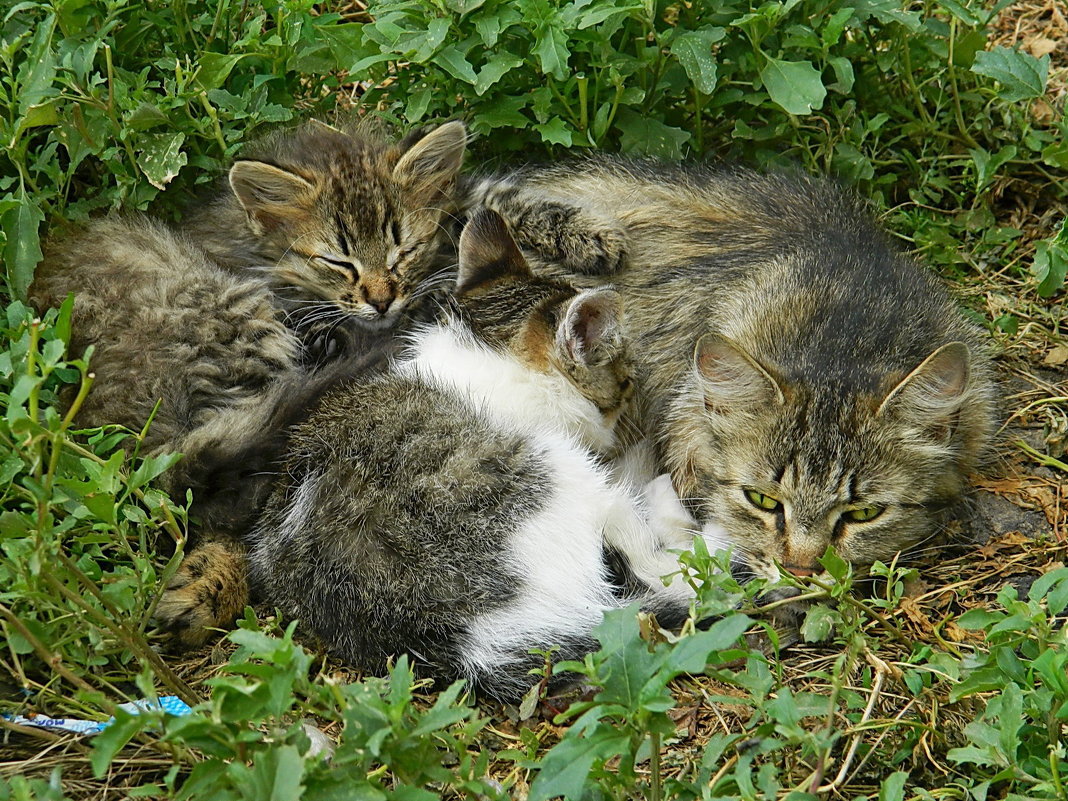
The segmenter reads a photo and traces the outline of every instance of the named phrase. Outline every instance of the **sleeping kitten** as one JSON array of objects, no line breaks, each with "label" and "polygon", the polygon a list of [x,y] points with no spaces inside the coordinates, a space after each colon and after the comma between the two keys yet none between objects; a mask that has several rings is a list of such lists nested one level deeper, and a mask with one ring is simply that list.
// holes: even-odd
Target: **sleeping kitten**
[{"label": "sleeping kitten", "polygon": [[346,133],[316,121],[247,146],[228,174],[228,190],[190,219],[185,228],[219,265],[240,275],[261,277],[269,283],[288,323],[309,343],[325,332],[367,340],[384,329],[395,328],[420,309],[420,300],[454,280],[449,273],[455,256],[449,239],[455,180],[465,153],[466,132],[462,122],[450,122],[431,130],[417,130],[394,145],[386,144],[366,123]]},{"label": "sleeping kitten", "polygon": [[[641,414],[639,428],[658,443],[660,469],[669,470],[683,502],[700,522],[717,521],[731,533],[738,573],[778,579],[780,568],[803,577],[822,571],[818,561],[830,544],[847,560],[862,565],[890,558],[936,533],[947,509],[960,498],[991,437],[994,391],[987,353],[979,332],[962,317],[939,280],[896,250],[868,217],[860,201],[828,182],[793,174],[764,175],[744,169],[706,169],[602,158],[471,182],[470,197],[502,212],[519,240],[547,263],[542,272],[556,273],[561,262],[592,286],[610,279],[626,302],[625,333],[632,341]],[[539,225],[546,208],[564,222],[562,232],[547,232]],[[560,254],[580,241],[569,257]]]},{"label": "sleeping kitten", "polygon": [[[620,297],[607,287],[578,293],[565,284],[533,277],[497,215],[482,211],[467,225],[461,238],[457,299],[447,320],[413,334],[410,354],[387,375],[343,385],[325,395],[316,411],[293,433],[284,473],[250,537],[250,573],[253,584],[266,601],[299,620],[340,656],[367,670],[380,670],[391,656],[407,651],[434,677],[449,680],[462,677],[492,696],[515,701],[532,682],[528,672],[543,661],[528,650],[558,646],[557,659],[576,659],[597,646],[591,634],[605,611],[639,599],[665,622],[679,622],[688,612],[691,590],[678,576],[665,588],[660,577],[678,570],[676,557],[665,549],[690,547],[694,533],[672,520],[654,531],[633,491],[614,483],[594,455],[614,447],[613,426],[631,393],[625,345],[619,334]],[[609,559],[627,567],[620,587],[609,577]],[[715,550],[718,531],[705,532]]]},{"label": "sleeping kitten", "polygon": [[[149,218],[134,216],[97,220],[77,235],[49,243],[31,290],[31,300],[39,310],[62,302],[69,293],[75,292],[71,352],[79,355],[92,346],[91,365],[96,378],[76,420],[82,426],[117,424],[137,432],[160,404],[140,450],[143,454],[182,451],[187,457],[162,478],[164,487],[180,497],[187,488],[203,484],[208,469],[201,458],[260,432],[279,400],[299,388],[306,379],[298,364],[299,343],[278,317],[267,286],[260,280],[238,278],[218,268],[190,239]],[[225,505],[217,511],[229,518]]]},{"label": "sleeping kitten", "polygon": [[[77,418],[80,425],[118,424],[139,431],[160,401],[141,453],[182,452],[185,458],[158,482],[179,499],[192,488],[198,540],[211,543],[205,552],[192,552],[179,571],[158,616],[189,645],[203,639],[204,627],[228,622],[243,607],[248,593],[239,589],[220,600],[213,587],[243,576],[243,555],[229,536],[241,531],[258,510],[282,433],[280,419],[288,420],[338,374],[357,374],[381,365],[389,355],[396,330],[449,275],[436,276],[433,271],[452,262],[443,225],[466,142],[462,123],[413,134],[391,147],[367,132],[349,135],[318,123],[310,123],[252,146],[230,171],[231,195],[219,198],[181,233],[141,215],[99,220],[80,233],[50,243],[30,294],[38,309],[58,304],[71,292],[76,293],[72,352],[79,354],[92,344],[96,382]],[[304,369],[346,335],[349,357],[324,372]],[[366,332],[344,324],[355,319]]]}]

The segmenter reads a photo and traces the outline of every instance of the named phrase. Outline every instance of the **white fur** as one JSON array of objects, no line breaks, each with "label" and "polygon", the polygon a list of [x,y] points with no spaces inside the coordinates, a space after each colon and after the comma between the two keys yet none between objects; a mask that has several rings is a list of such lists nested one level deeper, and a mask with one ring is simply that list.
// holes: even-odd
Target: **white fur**
[{"label": "white fur", "polygon": [[[666,588],[660,579],[679,570],[676,551],[691,548],[697,527],[677,498],[667,475],[653,481],[642,494],[636,479],[649,470],[649,453],[636,455],[624,481],[613,477],[589,452],[609,450],[615,437],[597,408],[562,375],[537,373],[510,355],[487,348],[455,321],[429,327],[413,336],[412,355],[397,366],[401,372],[460,395],[497,427],[526,435],[546,462],[553,481],[552,496],[534,518],[523,522],[509,538],[509,552],[503,556],[524,579],[513,602],[472,622],[461,655],[471,676],[485,675],[524,656],[533,646],[589,636],[607,610],[621,605],[604,575],[603,546],[607,543],[626,556],[634,574],[650,588],[647,600],[658,598],[685,605],[692,596],[692,588],[677,574]],[[718,531],[703,532],[712,551],[724,547]]]},{"label": "white fur", "polygon": [[525,366],[512,356],[495,350],[476,340],[466,328],[456,322],[446,322],[424,329],[413,337],[413,355],[399,365],[400,371],[429,381],[442,388],[458,391],[486,414],[493,421],[513,431],[532,432],[544,430],[565,431],[596,452],[603,452],[612,447],[615,436],[594,403],[581,395],[566,377],[556,372],[540,373]]}]

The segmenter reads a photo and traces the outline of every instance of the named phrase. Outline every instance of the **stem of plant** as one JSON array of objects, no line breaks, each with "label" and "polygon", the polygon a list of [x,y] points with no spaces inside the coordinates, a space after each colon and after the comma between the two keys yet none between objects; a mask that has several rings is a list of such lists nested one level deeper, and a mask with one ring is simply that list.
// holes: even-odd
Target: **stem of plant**
[{"label": "stem of plant", "polygon": [[661,801],[662,795],[661,775],[660,734],[655,731],[650,733],[650,768],[651,778],[650,797],[651,801]]},{"label": "stem of plant", "polygon": [[108,714],[113,714],[116,707],[112,701],[83,679],[72,672],[63,664],[60,656],[52,653],[22,622],[7,606],[0,604],[0,613],[20,634],[31,646],[40,658],[56,672],[75,687],[93,695],[102,695],[101,702]]}]

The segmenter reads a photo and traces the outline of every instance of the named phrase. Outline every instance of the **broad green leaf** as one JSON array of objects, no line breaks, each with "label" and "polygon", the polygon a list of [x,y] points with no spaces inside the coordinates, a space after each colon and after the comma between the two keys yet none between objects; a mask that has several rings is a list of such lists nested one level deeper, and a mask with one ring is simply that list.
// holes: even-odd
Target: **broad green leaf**
[{"label": "broad green leaf", "polygon": [[32,281],[35,268],[42,257],[40,245],[39,226],[44,220],[44,214],[38,205],[23,189],[15,197],[17,205],[9,208],[2,216],[2,225],[6,239],[4,250],[4,259],[7,270],[7,280],[14,296],[24,298]]},{"label": "broad green leaf", "polygon": [[1036,291],[1039,296],[1044,298],[1051,297],[1064,286],[1068,273],[1068,218],[1062,221],[1058,234],[1054,238],[1037,242],[1034,260],[1031,270],[1038,283]]},{"label": "broad green leaf", "polygon": [[604,761],[622,752],[628,745],[628,736],[607,725],[595,727],[586,737],[575,734],[575,727],[554,747],[544,757],[539,767],[539,772],[531,786],[527,801],[543,801],[560,796],[567,800],[581,798],[591,769],[596,761]]},{"label": "broad green leaf", "polygon": [[455,78],[470,84],[476,84],[477,77],[471,65],[460,50],[455,46],[450,46],[443,49],[434,56],[433,61],[439,65]]},{"label": "broad green leaf", "polygon": [[20,115],[25,117],[31,108],[40,104],[57,92],[52,85],[56,75],[55,57],[52,50],[52,35],[55,25],[56,19],[54,14],[49,14],[46,20],[37,26],[34,38],[18,76],[18,91],[16,96]]},{"label": "broad green leaf", "polygon": [[568,37],[565,32],[554,25],[548,24],[541,27],[536,33],[536,42],[533,52],[538,56],[542,72],[552,76],[559,80],[564,80],[567,76],[567,66],[570,52],[567,46]]},{"label": "broad green leaf", "polygon": [[554,117],[543,124],[538,124],[533,126],[541,135],[543,141],[568,147],[572,146],[572,130],[565,121],[558,117]]},{"label": "broad green leaf", "polygon": [[909,777],[909,773],[904,771],[897,771],[882,781],[878,797],[879,801],[903,801],[905,796],[904,791],[905,784]]},{"label": "broad green leaf", "polygon": [[151,716],[135,714],[119,709],[116,713],[115,718],[104,730],[93,739],[93,749],[89,758],[95,778],[100,778],[106,773],[113,758],[131,739],[135,734],[154,722]]},{"label": "broad green leaf", "polygon": [[682,147],[691,139],[691,134],[681,129],[669,126],[658,120],[641,115],[630,109],[622,109],[617,115],[616,124],[622,133],[621,144],[624,152],[676,160],[682,158]]},{"label": "broad green leaf", "polygon": [[428,86],[423,86],[409,94],[405,111],[406,118],[411,122],[418,122],[425,114],[434,93],[433,89]]},{"label": "broad green leaf", "polygon": [[837,625],[841,622],[841,617],[836,611],[822,604],[818,604],[809,608],[801,627],[801,633],[805,642],[820,642],[829,638]]},{"label": "broad green leaf", "polygon": [[828,47],[832,47],[838,43],[845,28],[849,21],[854,16],[854,8],[850,7],[844,7],[837,10],[823,26],[821,33],[821,39],[823,44]]},{"label": "broad green leaf", "polygon": [[479,71],[474,85],[476,94],[481,96],[492,86],[498,82],[509,70],[520,67],[523,63],[522,58],[509,52],[501,52],[493,55],[482,67]]},{"label": "broad green leaf", "polygon": [[820,74],[809,62],[794,62],[781,60],[769,57],[760,71],[760,76],[769,95],[774,102],[791,114],[804,115],[822,106],[826,93]]},{"label": "broad green leaf", "polygon": [[445,17],[438,17],[431,21],[419,47],[412,59],[417,62],[423,62],[429,58],[445,40],[450,30],[450,20]]},{"label": "broad green leaf", "polygon": [[1014,102],[1040,97],[1045,91],[1050,62],[1050,58],[1048,54],[1039,59],[1021,51],[999,45],[991,50],[977,53],[970,71],[995,79],[1001,85],[999,96],[1005,101]]},{"label": "broad green leaf", "polygon": [[202,54],[199,60],[199,68],[196,74],[197,83],[205,90],[217,88],[223,85],[236,64],[242,59],[253,54],[248,53],[226,54],[207,52]]},{"label": "broad green leaf", "polygon": [[712,28],[707,30],[686,32],[677,37],[671,45],[671,52],[677,57],[696,88],[703,93],[710,94],[714,91],[717,83],[717,65],[712,53],[714,43],[724,38],[726,31],[721,28]]},{"label": "broad green leaf", "polygon": [[484,110],[478,112],[474,115],[472,128],[477,132],[484,133],[495,128],[506,127],[525,128],[530,124],[530,120],[519,111],[527,106],[528,98],[520,95],[512,97],[503,97],[490,105],[484,106]]},{"label": "broad green leaf", "polygon": [[884,24],[893,23],[899,23],[911,31],[916,32],[922,29],[923,20],[919,12],[906,10],[909,7],[898,0],[854,0],[855,12],[859,20],[863,21],[871,17]]},{"label": "broad green leaf", "polygon": [[152,185],[161,190],[175,177],[187,162],[187,157],[181,147],[185,140],[184,133],[163,133],[143,136],[137,157],[137,162],[144,175]]}]

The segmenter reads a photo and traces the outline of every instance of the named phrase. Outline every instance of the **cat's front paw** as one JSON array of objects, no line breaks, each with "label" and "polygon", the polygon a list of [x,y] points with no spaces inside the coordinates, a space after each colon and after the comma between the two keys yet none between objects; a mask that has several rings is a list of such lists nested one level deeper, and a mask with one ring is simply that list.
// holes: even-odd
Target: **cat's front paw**
[{"label": "cat's front paw", "polygon": [[595,219],[580,221],[576,234],[577,241],[573,248],[574,263],[567,265],[575,271],[587,275],[610,275],[620,272],[627,257],[627,245],[626,236],[623,230],[607,222]]},{"label": "cat's front paw", "polygon": [[163,630],[169,633],[178,649],[193,649],[202,645],[216,633],[212,630],[230,626],[249,601],[247,570],[244,553],[235,545],[230,546],[217,542],[209,542],[195,549],[185,557],[174,576],[163,592],[155,612],[155,618]]}]

